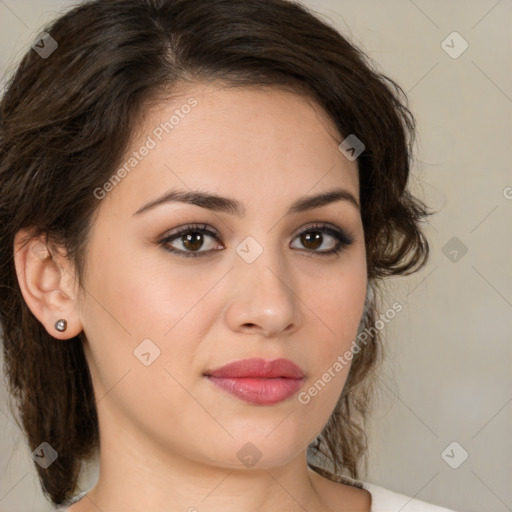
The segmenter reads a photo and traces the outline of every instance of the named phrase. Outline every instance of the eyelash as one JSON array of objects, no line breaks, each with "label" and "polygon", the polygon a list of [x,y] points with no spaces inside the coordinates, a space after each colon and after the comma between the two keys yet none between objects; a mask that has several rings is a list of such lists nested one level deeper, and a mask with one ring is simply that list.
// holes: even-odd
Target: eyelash
[{"label": "eyelash", "polygon": [[[168,247],[169,243],[189,233],[201,233],[210,236],[218,241],[218,235],[214,232],[208,229],[208,225],[204,224],[192,224],[183,227],[176,232],[164,238],[158,242],[158,245],[164,248],[164,250],[185,258],[192,257],[202,257],[212,252],[211,250],[207,251],[185,251]],[[317,223],[309,226],[297,234],[295,239],[307,233],[316,232],[320,232],[325,233],[333,237],[338,241],[334,249],[326,251],[304,250],[323,256],[327,256],[333,254],[338,254],[342,249],[351,245],[354,241],[354,236],[339,229],[335,229],[324,223]]]}]

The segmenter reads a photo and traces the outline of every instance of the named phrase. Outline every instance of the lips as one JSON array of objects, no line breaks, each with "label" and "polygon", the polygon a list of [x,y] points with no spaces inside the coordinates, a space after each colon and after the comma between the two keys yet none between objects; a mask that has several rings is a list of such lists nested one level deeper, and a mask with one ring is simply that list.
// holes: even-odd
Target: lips
[{"label": "lips", "polygon": [[278,377],[296,379],[300,379],[304,377],[304,373],[300,367],[288,359],[277,359],[269,361],[261,358],[244,359],[230,363],[214,370],[208,371],[205,374],[209,376],[217,377],[246,378],[250,377],[259,378],[276,378]]},{"label": "lips", "polygon": [[303,384],[304,378],[304,373],[300,367],[288,359],[277,359],[269,361],[261,358],[250,358],[233,362],[216,369],[205,372],[207,379],[221,389],[247,402],[260,405],[270,405],[282,402],[297,392]]}]

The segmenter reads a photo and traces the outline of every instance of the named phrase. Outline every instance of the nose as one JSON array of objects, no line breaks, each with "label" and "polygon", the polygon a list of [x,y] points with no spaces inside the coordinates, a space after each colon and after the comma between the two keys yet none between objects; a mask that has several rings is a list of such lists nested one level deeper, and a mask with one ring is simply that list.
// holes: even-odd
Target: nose
[{"label": "nose", "polygon": [[235,263],[235,267],[230,274],[231,284],[231,291],[230,302],[225,313],[226,321],[230,329],[236,332],[253,333],[268,337],[273,337],[281,335],[288,335],[297,330],[302,324],[302,304],[290,271],[284,262],[279,262],[277,256],[273,256],[270,250],[265,250],[253,263],[248,263],[241,258]]}]

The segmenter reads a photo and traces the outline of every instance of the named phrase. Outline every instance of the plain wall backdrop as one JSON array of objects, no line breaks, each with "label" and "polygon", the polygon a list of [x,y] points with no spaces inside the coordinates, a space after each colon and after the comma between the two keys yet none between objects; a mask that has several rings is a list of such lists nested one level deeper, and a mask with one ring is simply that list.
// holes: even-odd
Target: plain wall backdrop
[{"label": "plain wall backdrop", "polygon": [[[388,280],[387,305],[399,301],[404,309],[385,325],[386,358],[381,372],[379,392],[372,420],[369,475],[363,479],[416,498],[465,512],[504,512],[512,510],[512,223],[512,176],[509,153],[512,140],[512,81],[510,61],[512,50],[512,0],[307,0],[304,4],[320,14],[366,51],[382,71],[403,86],[418,123],[417,162],[412,180],[413,190],[438,213],[431,217],[427,232],[432,247],[429,265],[415,275]],[[12,420],[6,401],[5,386],[0,382],[0,512],[50,511],[49,503],[43,499],[27,443]],[[62,0],[0,0],[0,72],[4,89],[5,74],[31,45],[44,23],[75,3]]]}]

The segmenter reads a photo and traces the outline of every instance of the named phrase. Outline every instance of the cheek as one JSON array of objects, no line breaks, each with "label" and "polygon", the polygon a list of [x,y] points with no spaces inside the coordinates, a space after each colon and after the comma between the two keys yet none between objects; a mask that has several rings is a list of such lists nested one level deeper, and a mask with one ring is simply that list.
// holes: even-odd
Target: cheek
[{"label": "cheek", "polygon": [[143,251],[137,246],[129,246],[121,247],[117,250],[115,256],[105,247],[99,247],[95,253],[91,255],[91,262],[104,262],[100,265],[94,264],[96,269],[89,285],[104,308],[102,319],[109,324],[117,324],[123,328],[124,333],[129,332],[132,340],[152,335],[160,339],[173,328],[200,299],[208,288],[208,282],[193,273],[184,271],[182,267],[172,263],[171,258],[167,259],[163,250],[157,259],[153,254],[161,252],[158,248]]},{"label": "cheek", "polygon": [[[213,309],[211,303],[205,295],[223,275],[204,268],[187,269],[167,259],[164,254],[156,259],[151,251],[136,250],[129,247],[119,248],[115,258],[108,247],[98,247],[90,253],[92,271],[87,284],[89,309],[84,316],[84,330],[90,345],[89,357],[93,371],[102,387],[109,389],[112,384],[130,370],[130,378],[142,371],[151,369],[151,376],[167,368],[182,380],[181,373],[190,367],[196,350],[196,341],[201,339],[210,322]],[[147,372],[140,375],[141,386],[152,379]],[[161,377],[169,389],[169,375],[165,373]]]},{"label": "cheek", "polygon": [[355,260],[353,265],[343,267],[339,270],[325,275],[313,289],[315,290],[307,304],[311,309],[311,314],[317,317],[320,329],[317,333],[325,339],[324,346],[330,347],[330,350],[343,347],[346,343],[350,343],[357,334],[357,329],[364,309],[367,287],[367,278],[365,260],[361,262]]},{"label": "cheek", "polygon": [[93,379],[99,409],[116,424],[123,417],[129,417],[132,424],[142,426],[148,418],[153,418],[155,425],[179,420],[179,414],[170,404],[187,403],[188,396],[178,383],[183,380],[181,375],[176,375],[177,381],[173,378],[175,368],[188,368],[190,355],[186,350],[187,343],[179,343],[188,336],[182,336],[187,312],[204,292],[204,287],[189,287],[186,295],[176,290],[186,288],[185,276],[177,270],[172,276],[168,269],[159,268],[128,250],[119,250],[119,258],[114,258],[104,249],[91,254],[91,273],[87,285],[87,309],[83,309],[84,329],[87,339],[86,355]]},{"label": "cheek", "polygon": [[364,259],[353,259],[353,265],[348,265],[336,273],[331,273],[328,279],[324,277],[321,281],[322,286],[314,288],[315,292],[306,303],[311,310],[310,314],[311,322],[317,326],[309,331],[313,333],[309,348],[305,348],[309,354],[312,371],[302,395],[297,396],[300,403],[311,409],[311,414],[325,415],[327,410],[332,411],[344,386],[352,361],[352,346],[357,336],[358,327],[363,313],[367,287],[366,263]]}]

